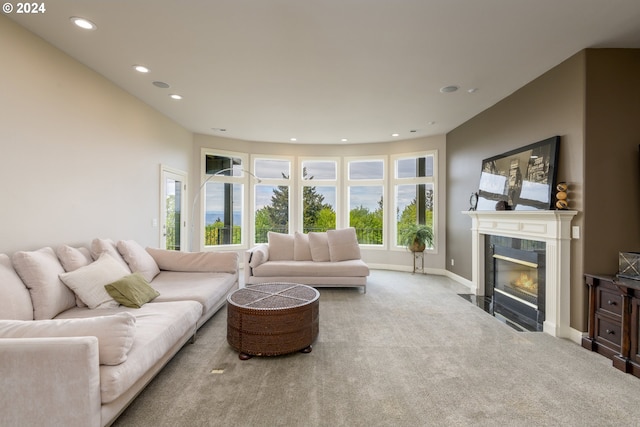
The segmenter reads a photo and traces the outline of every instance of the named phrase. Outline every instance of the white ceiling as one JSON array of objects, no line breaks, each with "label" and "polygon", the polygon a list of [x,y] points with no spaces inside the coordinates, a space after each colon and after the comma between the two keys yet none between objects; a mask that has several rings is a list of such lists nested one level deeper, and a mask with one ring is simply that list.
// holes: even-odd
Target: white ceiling
[{"label": "white ceiling", "polygon": [[[447,133],[585,47],[640,47],[640,0],[174,0],[58,0],[45,2],[45,14],[7,14],[14,20],[193,132],[257,141],[287,142],[339,144],[344,137],[351,143],[377,142]],[[95,31],[82,31],[70,23],[70,16],[83,16],[99,26]],[[132,69],[133,64],[147,65],[152,71],[143,76]],[[440,87],[457,84],[461,90],[447,94],[440,93]],[[159,89],[151,83],[157,80],[171,84],[169,89]],[[184,96],[179,102],[169,98],[170,92]]]}]

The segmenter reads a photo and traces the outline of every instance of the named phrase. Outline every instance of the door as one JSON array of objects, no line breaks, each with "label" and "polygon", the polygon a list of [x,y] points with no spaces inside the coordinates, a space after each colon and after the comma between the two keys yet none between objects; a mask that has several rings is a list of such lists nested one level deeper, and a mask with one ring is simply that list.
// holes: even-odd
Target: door
[{"label": "door", "polygon": [[161,188],[160,227],[161,237],[160,235],[161,248],[171,250],[181,251],[186,248],[187,229],[186,228],[186,185],[187,177],[186,173],[181,171],[164,166],[162,166],[161,173]]}]

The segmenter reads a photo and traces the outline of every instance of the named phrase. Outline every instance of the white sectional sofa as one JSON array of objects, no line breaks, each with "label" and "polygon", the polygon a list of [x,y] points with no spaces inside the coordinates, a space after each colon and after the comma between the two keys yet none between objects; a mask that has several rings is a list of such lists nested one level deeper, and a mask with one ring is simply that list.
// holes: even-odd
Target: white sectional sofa
[{"label": "white sectional sofa", "polygon": [[272,232],[268,232],[268,244],[261,244],[245,252],[244,261],[244,279],[246,285],[273,282],[288,282],[299,283],[317,287],[361,287],[365,293],[369,268],[361,258],[360,251],[354,227],[324,232],[311,232],[307,234],[296,232],[292,235]]},{"label": "white sectional sofa", "polygon": [[10,257],[0,253],[0,386],[0,424],[10,426],[77,426],[86,427],[110,425],[147,384],[196,332],[199,327],[225,304],[227,295],[238,287],[238,256],[237,252],[186,253],[144,248],[132,241],[113,242],[107,239],[95,239],[90,249],[65,246],[17,252]]}]

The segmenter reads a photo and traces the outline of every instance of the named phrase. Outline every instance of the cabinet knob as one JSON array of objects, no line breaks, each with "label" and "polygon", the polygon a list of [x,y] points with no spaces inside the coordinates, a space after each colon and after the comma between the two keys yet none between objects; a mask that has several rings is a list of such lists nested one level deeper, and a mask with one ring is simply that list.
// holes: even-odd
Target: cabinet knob
[{"label": "cabinet knob", "polygon": [[609,305],[613,305],[613,306],[617,305],[616,301],[608,300],[607,303]]},{"label": "cabinet knob", "polygon": [[612,330],[607,329],[605,332],[610,335],[615,335],[615,332]]}]

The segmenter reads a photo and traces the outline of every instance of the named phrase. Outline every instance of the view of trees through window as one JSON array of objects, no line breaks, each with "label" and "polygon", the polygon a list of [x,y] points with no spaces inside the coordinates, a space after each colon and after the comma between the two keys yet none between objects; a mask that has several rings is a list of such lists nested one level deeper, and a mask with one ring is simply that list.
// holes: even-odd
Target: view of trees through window
[{"label": "view of trees through window", "polygon": [[[381,159],[356,159],[348,162],[346,186],[348,209],[348,226],[356,228],[359,244],[384,245],[385,225],[385,161]],[[389,209],[393,208],[395,213],[390,220],[395,239],[394,245],[401,244],[396,238],[407,225],[416,223],[434,226],[434,155],[429,155],[397,157],[394,164],[395,174],[392,178]],[[256,177],[260,180],[254,184],[255,195],[254,206],[254,243],[266,243],[269,231],[289,233],[291,207],[297,197],[292,191],[290,176],[291,170],[290,160],[256,159],[255,164]],[[310,160],[301,162],[301,211],[302,231],[306,233],[335,229],[337,224],[337,190],[338,186],[337,165],[336,161]],[[242,244],[242,206],[243,184],[230,182],[208,182],[205,188],[206,197],[205,226],[205,245]],[[212,156],[214,168],[206,173],[229,169],[224,175],[232,177],[240,175],[233,169],[241,164],[236,157]]]}]

